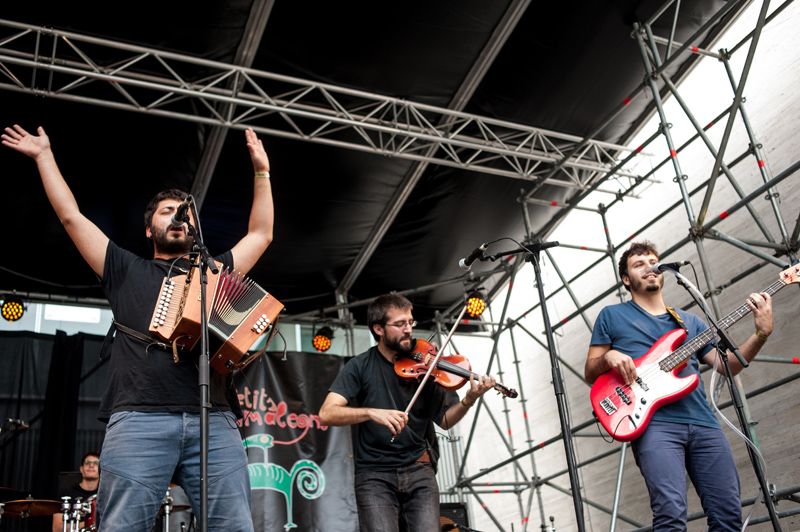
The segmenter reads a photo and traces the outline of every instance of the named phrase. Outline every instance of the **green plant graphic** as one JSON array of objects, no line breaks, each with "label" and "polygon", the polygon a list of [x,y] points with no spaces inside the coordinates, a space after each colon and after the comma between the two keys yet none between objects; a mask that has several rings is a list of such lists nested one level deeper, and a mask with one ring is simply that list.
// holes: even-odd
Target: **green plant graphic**
[{"label": "green plant graphic", "polygon": [[258,434],[247,437],[243,442],[245,449],[254,448],[260,448],[263,452],[263,462],[249,464],[248,469],[252,490],[274,490],[283,494],[286,502],[287,521],[284,525],[285,531],[298,527],[293,521],[292,505],[293,487],[297,482],[297,489],[304,498],[312,500],[321,496],[325,487],[325,477],[323,472],[317,464],[310,460],[302,459],[295,462],[290,471],[276,464],[269,464],[268,449],[274,446],[273,437],[267,434]]}]

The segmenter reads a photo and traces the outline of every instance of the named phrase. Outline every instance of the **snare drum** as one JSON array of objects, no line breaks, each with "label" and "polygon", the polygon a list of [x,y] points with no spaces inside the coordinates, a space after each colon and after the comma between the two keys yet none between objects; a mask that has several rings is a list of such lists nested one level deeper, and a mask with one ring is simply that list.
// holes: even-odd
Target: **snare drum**
[{"label": "snare drum", "polygon": [[96,494],[89,497],[83,504],[83,526],[80,530],[83,532],[93,532],[97,530],[96,519],[96,508],[97,496]]}]

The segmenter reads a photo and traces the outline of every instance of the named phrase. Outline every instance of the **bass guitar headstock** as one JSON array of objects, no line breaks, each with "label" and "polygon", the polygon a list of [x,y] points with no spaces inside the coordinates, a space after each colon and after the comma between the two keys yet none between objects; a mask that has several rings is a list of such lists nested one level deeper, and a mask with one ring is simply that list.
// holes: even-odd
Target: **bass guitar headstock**
[{"label": "bass guitar headstock", "polygon": [[796,264],[781,272],[779,276],[781,281],[786,285],[800,282],[800,264]]}]

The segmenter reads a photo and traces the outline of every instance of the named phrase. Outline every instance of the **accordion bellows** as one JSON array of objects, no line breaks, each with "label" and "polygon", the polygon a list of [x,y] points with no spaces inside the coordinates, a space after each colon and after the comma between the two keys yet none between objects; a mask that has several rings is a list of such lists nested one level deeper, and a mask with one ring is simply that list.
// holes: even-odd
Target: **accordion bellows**
[{"label": "accordion bellows", "polygon": [[[210,331],[218,342],[213,342],[211,333],[208,342],[215,350],[210,349],[210,365],[215,371],[224,374],[241,369],[253,361],[257,356],[248,355],[248,351],[262,334],[273,328],[276,320],[284,305],[252,280],[217,263],[219,274],[208,273],[206,307]],[[164,278],[149,328],[150,332],[182,350],[191,350],[200,339],[201,312],[200,289],[200,275],[195,273],[196,268],[192,268],[188,273]]]}]

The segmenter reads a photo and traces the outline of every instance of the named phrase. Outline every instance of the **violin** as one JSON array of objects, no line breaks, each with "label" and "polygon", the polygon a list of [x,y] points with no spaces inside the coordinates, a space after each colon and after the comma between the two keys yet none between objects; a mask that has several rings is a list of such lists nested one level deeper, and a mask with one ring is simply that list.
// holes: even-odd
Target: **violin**
[{"label": "violin", "polygon": [[[396,358],[394,364],[395,373],[402,378],[415,379],[424,375],[435,358],[438,352],[438,348],[426,340],[416,339],[410,352],[400,352]],[[463,386],[471,376],[477,380],[481,379],[480,375],[472,372],[469,360],[462,355],[456,354],[445,357],[441,357],[431,373],[436,383],[449,390],[456,390]],[[495,383],[494,389],[508,398],[514,398],[518,397],[518,392],[499,383]]]}]

